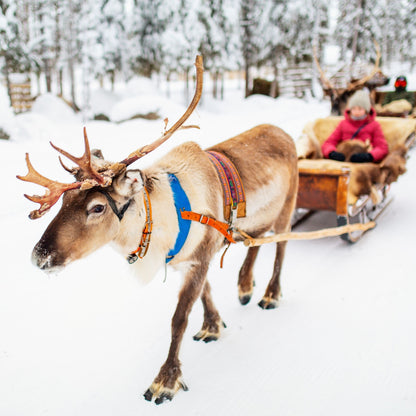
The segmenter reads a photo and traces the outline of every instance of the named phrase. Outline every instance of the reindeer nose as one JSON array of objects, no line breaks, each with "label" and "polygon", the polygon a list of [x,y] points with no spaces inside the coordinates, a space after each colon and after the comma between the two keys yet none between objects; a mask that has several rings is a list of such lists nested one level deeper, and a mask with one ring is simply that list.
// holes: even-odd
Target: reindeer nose
[{"label": "reindeer nose", "polygon": [[41,248],[38,243],[38,245],[36,245],[32,252],[32,262],[34,265],[42,270],[46,270],[47,269],[51,266],[52,262],[52,254],[47,251],[47,250]]},{"label": "reindeer nose", "polygon": [[47,272],[57,271],[61,266],[61,265],[55,251],[51,249],[44,245],[42,239],[34,248],[32,252],[32,262],[35,266],[44,271]]}]

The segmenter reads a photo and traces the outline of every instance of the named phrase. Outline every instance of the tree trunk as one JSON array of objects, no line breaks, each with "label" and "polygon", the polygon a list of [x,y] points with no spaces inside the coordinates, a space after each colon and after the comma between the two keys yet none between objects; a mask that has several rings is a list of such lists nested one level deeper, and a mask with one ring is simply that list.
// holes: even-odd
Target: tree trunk
[{"label": "tree trunk", "polygon": [[184,95],[185,103],[187,103],[189,99],[189,68],[187,68],[185,74],[185,86]]},{"label": "tree trunk", "polygon": [[71,95],[72,107],[76,112],[78,109],[78,108],[76,104],[75,83],[75,78],[74,67],[73,58],[71,58],[68,63],[69,67],[70,87]]},{"label": "tree trunk", "polygon": [[10,77],[10,73],[9,64],[7,56],[5,56],[5,69],[4,67],[6,81],[7,89],[8,97],[9,95],[10,106],[12,106],[12,95]]},{"label": "tree trunk", "polygon": [[61,67],[58,72],[58,86],[59,94],[62,98],[64,93],[63,90],[63,71]]},{"label": "tree trunk", "polygon": [[46,86],[46,90],[49,94],[52,90],[52,79],[51,72],[50,61],[49,59],[45,59],[44,62],[44,69]]},{"label": "tree trunk", "polygon": [[270,96],[274,98],[276,98],[278,95],[278,79],[277,81],[278,73],[278,69],[277,62],[275,62],[274,61],[273,66],[274,75],[270,90]]},{"label": "tree trunk", "polygon": [[248,97],[250,93],[249,84],[249,67],[248,63],[246,63],[245,68],[245,98],[247,98]]},{"label": "tree trunk", "polygon": [[166,90],[166,95],[169,99],[171,95],[170,86],[170,77],[171,75],[169,71],[166,77],[166,81],[167,85]]},{"label": "tree trunk", "polygon": [[350,77],[352,77],[352,68],[354,63],[356,59],[358,46],[358,38],[360,30],[360,18],[363,13],[363,0],[359,0],[357,6],[360,12],[358,13],[357,14],[354,23],[354,29],[353,33],[352,46],[351,48],[352,54],[350,72]]},{"label": "tree trunk", "polygon": [[212,90],[213,98],[215,98],[215,100],[218,96],[218,71],[215,71],[213,75],[213,92]]},{"label": "tree trunk", "polygon": [[115,88],[115,71],[112,71],[110,75],[111,87],[111,91],[114,92]]}]

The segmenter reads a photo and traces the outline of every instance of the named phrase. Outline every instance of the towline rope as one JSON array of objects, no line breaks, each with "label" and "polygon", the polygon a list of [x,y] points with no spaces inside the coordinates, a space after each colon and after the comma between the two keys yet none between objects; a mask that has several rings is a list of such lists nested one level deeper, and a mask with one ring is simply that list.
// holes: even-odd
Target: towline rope
[{"label": "towline rope", "polygon": [[364,224],[360,223],[354,224],[350,224],[343,226],[335,227],[308,232],[290,232],[277,234],[261,238],[253,238],[243,231],[239,229],[236,230],[245,238],[244,245],[248,247],[253,247],[268,243],[292,240],[309,240],[341,235],[347,233],[355,231],[366,231],[375,227],[376,223],[373,221]]}]

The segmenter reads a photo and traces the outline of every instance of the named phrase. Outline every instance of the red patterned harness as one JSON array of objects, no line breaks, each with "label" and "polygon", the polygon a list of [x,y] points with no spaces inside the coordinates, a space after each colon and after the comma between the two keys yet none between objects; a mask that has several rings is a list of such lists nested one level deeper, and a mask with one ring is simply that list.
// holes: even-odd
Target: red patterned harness
[{"label": "red patterned harness", "polygon": [[[236,218],[245,217],[246,215],[246,202],[244,188],[239,174],[233,163],[224,155],[218,152],[212,151],[207,151],[208,156],[215,167],[223,189],[224,201],[224,218],[229,222]],[[236,216],[231,217],[231,212],[235,212],[236,209]]]},{"label": "red patterned harness", "polygon": [[224,201],[224,217],[228,223],[224,223],[201,214],[190,211],[181,211],[181,217],[187,220],[196,221],[211,226],[216,229],[225,236],[229,243],[236,243],[232,236],[232,227],[234,219],[246,216],[246,205],[245,194],[242,182],[237,170],[232,162],[227,157],[220,153],[213,151],[206,151],[216,170],[223,189]]}]

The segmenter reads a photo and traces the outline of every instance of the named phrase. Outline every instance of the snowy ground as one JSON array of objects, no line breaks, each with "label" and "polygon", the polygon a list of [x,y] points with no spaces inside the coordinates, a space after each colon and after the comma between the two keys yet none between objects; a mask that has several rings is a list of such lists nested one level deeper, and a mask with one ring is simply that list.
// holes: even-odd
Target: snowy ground
[{"label": "snowy ground", "polygon": [[[257,306],[270,276],[274,252],[272,245],[262,246],[255,271],[257,286],[251,303],[243,308],[237,298],[237,273],[245,254],[244,245],[235,245],[227,252],[224,269],[219,269],[219,255],[213,261],[209,273],[214,299],[227,328],[218,342],[204,344],[191,340],[202,324],[202,308],[199,302],[194,306],[181,351],[184,379],[191,390],[178,393],[174,400],[159,407],[144,400],[142,394],[153,380],[166,356],[170,338],[170,320],[176,304],[181,277],[170,269],[165,282],[162,270],[149,285],[142,288],[132,276],[124,259],[107,247],[69,267],[58,276],[48,277],[29,263],[31,250],[58,208],[38,221],[30,221],[26,214],[35,207],[21,195],[38,191],[35,186],[16,180],[15,174],[26,174],[24,153],[28,151],[35,167],[45,175],[63,181],[71,180],[60,166],[49,140],[75,154],[82,154],[82,119],[52,97],[42,97],[31,113],[15,117],[11,113],[2,92],[0,123],[11,132],[12,140],[0,142],[0,170],[3,181],[2,203],[0,207],[1,252],[0,305],[0,416],[113,416],[148,415],[289,416],[416,415],[416,306],[415,205],[416,154],[411,155],[407,172],[393,187],[394,201],[378,220],[378,226],[355,245],[349,245],[337,238],[289,243],[282,274],[283,297],[279,309],[264,311]],[[142,162],[147,164],[186,139],[194,139],[205,147],[262,122],[275,123],[296,138],[307,121],[329,114],[329,104],[325,102],[257,97],[241,100],[242,90],[232,89],[221,103],[206,96],[192,119],[202,130],[181,132]],[[122,123],[88,122],[87,129],[92,147],[100,147],[108,158],[119,161],[134,149],[158,137],[164,127],[161,121],[136,120]],[[159,110],[173,122],[183,107],[178,102],[156,97],[149,86],[139,82],[114,93],[95,93],[95,106],[112,114],[114,120],[130,113],[133,105]],[[332,214],[321,213],[306,222],[301,229],[308,230],[336,225]]]}]

